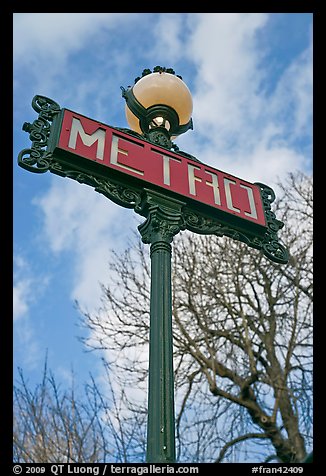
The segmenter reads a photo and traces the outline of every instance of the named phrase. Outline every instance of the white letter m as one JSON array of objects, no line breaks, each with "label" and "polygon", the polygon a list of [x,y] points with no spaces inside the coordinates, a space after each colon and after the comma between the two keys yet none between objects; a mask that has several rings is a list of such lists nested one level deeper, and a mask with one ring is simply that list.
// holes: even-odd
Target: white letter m
[{"label": "white letter m", "polygon": [[79,119],[73,117],[71,131],[68,146],[69,148],[76,149],[77,135],[79,135],[84,145],[89,147],[98,141],[97,146],[96,158],[103,160],[104,152],[105,134],[105,130],[99,128],[95,132],[91,134],[87,134],[84,130],[82,125]]}]

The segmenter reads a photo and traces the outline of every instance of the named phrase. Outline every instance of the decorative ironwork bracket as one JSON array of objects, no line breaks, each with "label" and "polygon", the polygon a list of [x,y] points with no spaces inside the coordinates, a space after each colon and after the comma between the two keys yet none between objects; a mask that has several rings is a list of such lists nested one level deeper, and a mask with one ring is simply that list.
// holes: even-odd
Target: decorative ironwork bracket
[{"label": "decorative ironwork bracket", "polygon": [[169,198],[162,194],[148,189],[144,189],[143,197],[139,205],[135,206],[135,211],[142,215],[147,217],[146,221],[138,227],[140,233],[142,237],[143,242],[149,244],[149,243],[160,242],[171,243],[175,235],[186,228],[182,210],[185,204],[184,202]]},{"label": "decorative ironwork bracket", "polygon": [[271,204],[275,197],[273,190],[263,184],[259,184],[261,188],[264,199],[264,209],[266,214],[268,226],[265,234],[261,236],[254,233],[240,231],[236,227],[228,225],[215,218],[210,217],[186,207],[183,210],[183,215],[185,222],[185,227],[190,231],[200,234],[213,234],[220,237],[225,236],[244,243],[250,247],[262,251],[265,256],[272,261],[281,264],[285,264],[289,261],[289,256],[288,252],[284,246],[278,242],[277,231],[285,225],[275,218],[275,214],[271,210]]},{"label": "decorative ironwork bracket", "polygon": [[29,133],[29,137],[32,142],[31,148],[22,150],[19,154],[18,159],[18,164],[22,167],[31,172],[38,173],[43,173],[49,170],[53,157],[52,152],[48,151],[51,127],[53,121],[55,117],[61,110],[59,105],[54,101],[44,96],[36,95],[32,101],[32,107],[39,115],[37,119],[32,123],[24,122],[22,129]]},{"label": "decorative ironwork bracket", "polygon": [[[286,264],[289,259],[288,251],[278,240],[277,232],[285,226],[281,221],[277,220],[270,206],[275,199],[274,191],[269,187],[261,183],[256,183],[260,188],[267,224],[265,233],[258,234],[249,228],[246,232],[224,219],[198,211],[198,208],[152,190],[135,183],[127,183],[128,179],[121,180],[98,174],[89,171],[79,165],[72,165],[57,157],[54,151],[56,143],[56,134],[51,131],[58,129],[56,122],[61,110],[59,105],[54,101],[44,96],[34,96],[31,107],[40,115],[33,123],[24,123],[23,130],[29,133],[29,137],[32,142],[31,148],[23,149],[18,156],[18,164],[25,169],[34,173],[42,173],[49,171],[63,177],[67,177],[91,186],[97,191],[119,205],[128,208],[133,208],[135,212],[148,218],[139,228],[145,243],[150,243],[152,239],[151,234],[156,233],[161,233],[162,241],[171,242],[175,234],[184,229],[200,234],[213,234],[217,236],[226,236],[245,243],[250,247],[261,250],[266,257],[272,261],[281,264]],[[199,160],[184,152],[178,150],[178,154],[186,156],[194,160]],[[119,129],[125,133],[136,135],[127,129]],[[176,206],[174,218],[170,213]],[[159,228],[155,227],[156,222],[161,224]],[[159,196],[159,205],[157,201]]]}]

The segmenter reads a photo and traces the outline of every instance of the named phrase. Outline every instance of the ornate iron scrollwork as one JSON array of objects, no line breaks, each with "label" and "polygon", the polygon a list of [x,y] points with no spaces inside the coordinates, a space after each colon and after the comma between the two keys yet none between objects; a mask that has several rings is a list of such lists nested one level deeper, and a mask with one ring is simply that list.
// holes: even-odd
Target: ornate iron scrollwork
[{"label": "ornate iron scrollwork", "polygon": [[267,228],[262,245],[262,249],[264,253],[268,258],[277,263],[284,264],[288,262],[289,258],[289,253],[283,245],[279,243],[277,234],[279,230],[283,228],[284,223],[277,219],[274,213],[271,209],[271,203],[273,203],[275,199],[275,193],[271,188],[264,184],[257,182],[255,183],[260,187],[262,200],[266,218],[267,222]]},{"label": "ornate iron scrollwork", "polygon": [[108,178],[99,178],[92,174],[72,169],[68,166],[53,160],[49,169],[51,172],[64,177],[70,178],[79,182],[90,186],[94,188],[96,192],[100,193],[119,205],[128,208],[134,208],[138,206],[141,201],[141,190],[132,187]]},{"label": "ornate iron scrollwork", "polygon": [[31,148],[23,149],[18,156],[18,164],[22,167],[31,172],[38,173],[43,173],[49,170],[53,156],[51,152],[47,152],[46,149],[51,129],[51,124],[54,118],[61,110],[59,105],[54,101],[44,96],[36,95],[32,101],[32,107],[39,115],[37,119],[32,123],[24,122],[22,129],[29,133],[29,137],[32,143]]},{"label": "ornate iron scrollwork", "polygon": [[258,249],[262,249],[262,241],[259,237],[250,235],[238,230],[232,226],[226,225],[217,219],[206,216],[201,213],[185,208],[183,215],[185,220],[186,228],[190,231],[200,234],[213,234],[219,237],[226,236],[245,243],[249,246]]},{"label": "ornate iron scrollwork", "polygon": [[146,221],[137,227],[142,237],[142,241],[147,244],[158,242],[164,242],[170,244],[174,236],[186,228],[183,216],[183,207],[185,203],[175,199],[169,199],[163,194],[145,188],[142,195],[142,201],[135,208],[136,212],[146,217]]},{"label": "ornate iron scrollwork", "polygon": [[284,226],[283,222],[276,219],[274,214],[271,210],[271,204],[275,199],[274,191],[269,187],[260,183],[256,183],[260,187],[267,223],[267,229],[264,235],[258,236],[253,233],[241,231],[230,225],[226,225],[217,219],[206,216],[201,213],[185,207],[183,211],[183,216],[185,221],[185,225],[188,230],[200,234],[213,234],[217,236],[226,236],[246,244],[251,247],[262,251],[265,256],[272,261],[281,264],[285,264],[289,261],[289,256],[288,252],[283,245],[279,243],[277,235],[278,230]]}]

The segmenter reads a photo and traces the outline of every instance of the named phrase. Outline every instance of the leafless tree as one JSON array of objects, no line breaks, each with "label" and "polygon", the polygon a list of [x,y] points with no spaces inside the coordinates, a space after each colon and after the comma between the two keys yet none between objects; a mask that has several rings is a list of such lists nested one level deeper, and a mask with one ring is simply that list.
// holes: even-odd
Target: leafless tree
[{"label": "leafless tree", "polygon": [[[68,389],[61,389],[52,372],[48,370],[46,359],[41,383],[32,390],[25,380],[22,370],[19,370],[19,380],[14,387],[14,405],[13,450],[14,462],[35,463],[71,463],[128,462],[130,457],[137,458],[138,453],[141,458],[144,453],[145,439],[143,433],[144,419],[143,415],[133,416],[132,426],[128,424],[128,417],[121,418],[120,409],[124,402],[124,395],[115,393],[111,385],[109,366],[105,363],[106,392],[102,389],[91,375],[89,383],[84,385],[82,393],[76,391],[74,379]],[[139,424],[133,425],[137,419]]]}]

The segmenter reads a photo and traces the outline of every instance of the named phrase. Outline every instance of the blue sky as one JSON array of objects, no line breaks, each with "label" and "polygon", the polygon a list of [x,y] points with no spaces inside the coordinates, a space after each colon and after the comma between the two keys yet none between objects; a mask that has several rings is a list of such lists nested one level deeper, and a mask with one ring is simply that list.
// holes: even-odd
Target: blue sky
[{"label": "blue sky", "polygon": [[85,352],[77,337],[85,334],[78,326],[79,314],[74,305],[76,299],[84,309],[91,312],[100,308],[101,284],[108,283],[110,250],[124,250],[140,219],[132,211],[119,207],[87,186],[52,174],[32,174],[17,166],[17,156],[20,150],[30,146],[28,134],[21,129],[24,122],[33,122],[37,116],[31,107],[32,97],[37,94],[48,96],[62,106],[115,127],[127,127],[120,87],[130,85],[143,69],[159,65],[173,68],[184,80],[192,93],[194,130],[186,133],[177,140],[179,147],[212,166],[252,182],[263,182],[275,188],[278,180],[294,169],[312,173],[312,14],[291,13],[15,13],[13,17],[14,37],[14,153],[13,161],[14,193],[13,209],[14,239],[14,373],[21,366],[31,384],[40,381],[46,350],[48,354],[48,364],[59,380],[67,384],[72,367],[78,381],[84,382],[90,371],[96,376],[101,374],[101,365],[96,355]]}]

